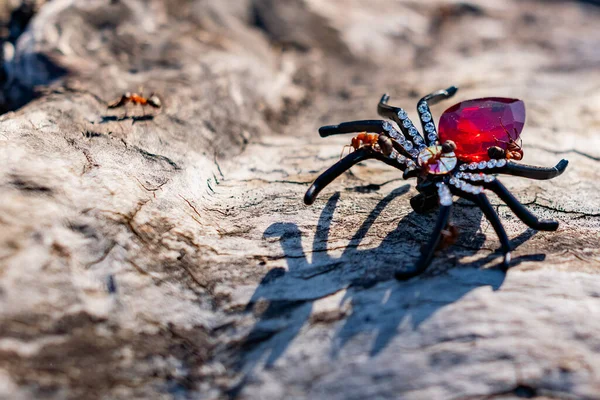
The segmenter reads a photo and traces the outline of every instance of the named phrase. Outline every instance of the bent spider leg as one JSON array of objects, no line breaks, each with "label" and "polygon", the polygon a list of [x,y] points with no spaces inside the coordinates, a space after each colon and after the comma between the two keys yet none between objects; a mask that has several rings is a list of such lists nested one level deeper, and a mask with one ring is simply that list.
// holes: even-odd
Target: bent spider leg
[{"label": "bent spider leg", "polygon": [[378,133],[382,133],[385,131],[384,126],[385,121],[379,120],[360,120],[358,121],[352,121],[340,123],[339,125],[330,125],[319,127],[319,133],[321,137],[325,137],[342,134],[361,132]]},{"label": "bent spider leg", "polygon": [[431,93],[423,97],[420,101],[421,102],[425,101],[429,104],[434,105],[442,101],[450,98],[454,96],[458,90],[457,86],[452,86],[445,89],[439,90]]},{"label": "bent spider leg", "polygon": [[408,270],[397,271],[395,274],[396,279],[401,280],[406,280],[416,276],[423,272],[429,266],[434,255],[435,250],[438,246],[441,239],[442,230],[447,226],[450,215],[452,204],[452,196],[448,187],[448,186],[443,183],[439,183],[438,188],[438,192],[440,207],[437,221],[430,238],[423,250],[417,262],[413,268]]},{"label": "bent spider leg", "polygon": [[554,178],[562,174],[568,166],[568,160],[562,159],[556,166],[548,168],[549,167],[543,167],[520,164],[510,161],[508,161],[504,167],[500,168],[495,172],[510,175],[524,177],[537,180],[546,180]]},{"label": "bent spider leg", "polygon": [[402,156],[392,154],[388,157],[381,153],[371,150],[371,157],[378,160],[383,162],[402,171],[406,171],[413,170],[415,164],[409,160],[405,163],[400,161]]},{"label": "bent spider leg", "polygon": [[321,137],[325,137],[334,135],[361,132],[377,133],[385,135],[393,139],[392,143],[397,151],[408,157],[414,159],[415,155],[410,153],[413,148],[412,142],[407,141],[404,135],[396,130],[389,122],[381,120],[361,120],[359,121],[352,121],[340,123],[339,125],[329,125],[319,128],[319,133]]},{"label": "bent spider leg", "polygon": [[356,151],[351,153],[337,162],[318,177],[308,189],[304,197],[304,203],[309,206],[313,203],[320,192],[324,188],[343,173],[360,162],[369,159],[377,159],[389,165],[404,171],[404,166],[398,162],[368,148],[361,148]]},{"label": "bent spider leg", "polygon": [[480,185],[494,192],[513,212],[516,216],[528,226],[533,229],[543,231],[553,231],[557,230],[559,225],[558,221],[545,219],[540,220],[533,214],[517,199],[510,192],[501,182],[491,175],[486,175],[482,173],[478,174],[460,173],[456,177],[468,179],[474,183]]},{"label": "bent spider leg", "polygon": [[505,202],[510,209],[514,212],[516,216],[532,229],[544,231],[553,231],[557,230],[559,225],[558,221],[546,219],[540,220],[533,214],[510,193],[510,192],[499,180],[495,179],[490,182],[483,183],[484,185],[494,192],[501,200]]},{"label": "bent spider leg", "polygon": [[496,211],[493,208],[487,196],[482,192],[476,194],[474,193],[469,193],[455,187],[451,187],[452,193],[460,197],[470,201],[477,205],[482,211],[492,226],[496,233],[500,242],[501,248],[503,255],[503,260],[502,265],[504,269],[508,269],[511,259],[511,253],[510,255],[511,248],[509,239]]},{"label": "bent spider leg", "polygon": [[439,101],[447,99],[453,96],[458,90],[454,85],[444,90],[439,90],[425,96],[418,102],[417,109],[428,145],[434,145],[438,143],[439,139],[437,133],[435,124],[429,106],[438,103]]},{"label": "bent spider leg", "polygon": [[424,146],[424,140],[422,136],[409,118],[405,110],[401,108],[392,106],[387,104],[390,97],[388,94],[383,94],[378,104],[377,111],[380,116],[390,119],[397,123],[405,137],[409,138],[415,146],[420,148]]}]

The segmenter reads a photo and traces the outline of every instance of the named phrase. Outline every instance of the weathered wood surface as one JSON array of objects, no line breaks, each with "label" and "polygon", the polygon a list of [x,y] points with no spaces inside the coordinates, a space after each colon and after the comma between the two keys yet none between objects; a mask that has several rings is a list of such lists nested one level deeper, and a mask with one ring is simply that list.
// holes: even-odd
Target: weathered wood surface
[{"label": "weathered wood surface", "polygon": [[[54,0],[42,5],[12,49],[5,44],[5,103],[20,104],[36,85],[39,98],[0,118],[0,398],[254,398],[267,399],[462,398],[600,398],[600,250],[598,246],[600,218],[600,36],[600,10],[593,5],[574,2],[473,1],[468,3],[391,1],[142,1]],[[376,117],[375,105],[382,92],[390,92],[393,103],[412,110],[420,95],[451,85],[460,86],[456,101],[481,96],[521,97],[526,103],[529,117],[522,137],[526,163],[550,166],[563,157],[571,161],[565,174],[550,182],[507,177],[503,182],[537,215],[562,221],[555,234],[530,231],[498,201],[494,201],[515,247],[514,266],[506,275],[495,268],[498,243],[490,225],[470,203],[460,202],[452,214],[462,233],[458,244],[438,255],[427,274],[402,284],[393,279],[394,268],[413,263],[436,218],[412,213],[407,200],[415,193],[414,182],[403,182],[396,171],[376,162],[362,163],[326,189],[311,208],[301,204],[303,193],[318,173],[337,160],[347,137],[319,139],[315,129],[322,124]],[[138,87],[161,94],[165,107],[152,118],[143,118],[141,110],[107,111],[106,102]],[[432,109],[437,117],[451,102]]]}]

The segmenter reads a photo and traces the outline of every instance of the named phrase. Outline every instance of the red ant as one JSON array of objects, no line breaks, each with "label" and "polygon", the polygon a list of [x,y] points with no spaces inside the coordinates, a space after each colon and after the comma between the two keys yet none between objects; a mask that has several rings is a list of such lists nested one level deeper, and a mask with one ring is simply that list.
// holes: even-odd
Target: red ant
[{"label": "red ant", "polygon": [[[521,143],[517,143],[515,139],[514,140],[500,119],[500,124],[508,135],[509,137],[509,142],[498,140],[496,137],[495,139],[497,143],[505,143],[507,146],[506,150],[505,150],[498,146],[493,146],[488,149],[488,156],[492,159],[522,160],[524,153],[522,149]],[[516,128],[514,128],[515,137],[519,136]]]},{"label": "red ant", "polygon": [[158,96],[153,93],[147,98],[140,94],[127,92],[120,99],[113,102],[108,105],[108,109],[112,109],[126,106],[129,102],[135,105],[139,104],[143,107],[148,105],[154,108],[161,108],[162,104]]},{"label": "red ant", "polygon": [[362,147],[369,146],[378,145],[384,155],[389,156],[394,149],[393,144],[391,138],[384,135],[376,134],[370,134],[366,132],[360,133],[351,140],[351,144],[344,146],[341,153],[340,158],[342,157],[345,149],[349,147],[357,150]]},{"label": "red ant", "polygon": [[442,250],[449,247],[454,244],[455,244],[458,238],[459,234],[459,228],[455,225],[451,223],[448,223],[445,229],[441,230],[441,239],[438,245],[437,250]]}]

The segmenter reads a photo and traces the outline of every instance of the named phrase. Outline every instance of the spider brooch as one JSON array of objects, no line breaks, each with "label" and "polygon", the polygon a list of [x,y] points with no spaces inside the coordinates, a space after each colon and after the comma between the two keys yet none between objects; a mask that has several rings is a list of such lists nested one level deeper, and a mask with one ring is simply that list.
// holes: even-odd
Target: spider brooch
[{"label": "spider brooch", "polygon": [[418,194],[410,199],[411,206],[416,213],[426,213],[439,206],[439,214],[431,237],[423,248],[416,264],[410,269],[396,272],[396,278],[402,280],[411,278],[423,272],[431,262],[434,253],[451,227],[449,221],[453,195],[469,200],[478,206],[491,224],[499,239],[503,255],[502,268],[507,269],[510,262],[510,242],[500,220],[483,189],[492,191],[527,225],[535,230],[554,231],[558,228],[558,222],[553,220],[540,220],[518,201],[494,175],[505,174],[539,180],[551,179],[562,174],[569,162],[563,159],[555,167],[549,168],[519,164],[512,160],[521,160],[523,152],[517,140],[525,122],[525,109],[523,101],[507,98],[486,98],[464,101],[451,107],[443,113],[440,119],[438,135],[429,106],[454,95],[459,89],[452,87],[427,95],[418,102],[417,109],[425,135],[421,135],[408,116],[405,110],[388,105],[389,96],[385,93],[378,104],[378,114],[395,122],[396,126],[385,120],[362,120],[321,127],[319,131],[321,137],[359,132],[350,145],[354,150],[319,176],[305,194],[304,201],[307,205],[312,204],[321,190],[344,172],[363,160],[376,159],[403,171],[403,179],[416,178]]}]

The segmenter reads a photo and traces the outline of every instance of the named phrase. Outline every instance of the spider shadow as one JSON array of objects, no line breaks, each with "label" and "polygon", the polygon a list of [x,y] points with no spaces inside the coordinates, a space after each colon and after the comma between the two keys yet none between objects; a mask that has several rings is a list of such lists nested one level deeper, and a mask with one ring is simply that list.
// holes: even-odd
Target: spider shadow
[{"label": "spider shadow", "polygon": [[[351,302],[353,312],[347,317],[340,313],[341,321],[332,341],[331,358],[337,357],[348,342],[362,332],[374,336],[369,354],[374,357],[385,348],[398,333],[398,328],[415,330],[435,313],[480,287],[489,286],[493,290],[500,289],[506,274],[498,268],[479,269],[500,256],[494,252],[485,257],[469,262],[461,262],[459,258],[472,256],[479,252],[485,241],[485,235],[480,232],[482,211],[461,201],[454,207],[453,220],[461,227],[461,236],[457,244],[435,258],[429,270],[421,277],[402,282],[393,279],[393,272],[402,265],[409,266],[416,261],[421,244],[427,241],[438,213],[422,215],[411,212],[400,220],[394,230],[388,233],[378,246],[372,249],[360,246],[382,212],[395,198],[408,192],[410,185],[404,185],[389,194],[378,203],[352,237],[339,257],[332,257],[328,252],[332,221],[339,198],[339,192],[333,195],[322,210],[313,241],[310,262],[302,246],[302,233],[295,223],[274,223],[264,231],[264,238],[277,238],[281,244],[288,269],[274,268],[265,275],[246,306],[246,311],[258,314],[258,320],[241,345],[236,368],[243,377],[228,393],[235,398],[258,365],[262,364],[267,369],[273,366],[308,322],[317,323],[319,316],[313,314],[315,301],[346,289],[339,306]],[[528,229],[511,242],[514,249],[536,233]],[[545,255],[513,259],[513,266],[526,259],[543,260]],[[411,254],[411,259],[405,259],[407,254]],[[451,257],[457,249],[459,254]]]},{"label": "spider shadow", "polygon": [[132,125],[138,122],[149,121],[153,120],[156,116],[149,114],[141,116],[125,116],[107,115],[101,116],[101,120],[98,124],[104,124],[110,122],[120,122],[128,120],[132,120]]}]

